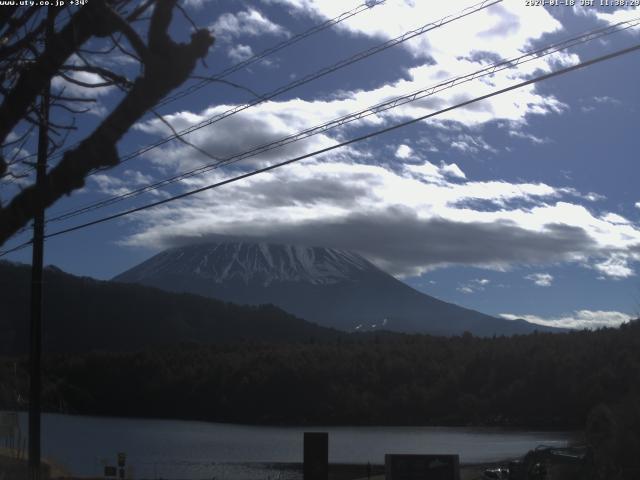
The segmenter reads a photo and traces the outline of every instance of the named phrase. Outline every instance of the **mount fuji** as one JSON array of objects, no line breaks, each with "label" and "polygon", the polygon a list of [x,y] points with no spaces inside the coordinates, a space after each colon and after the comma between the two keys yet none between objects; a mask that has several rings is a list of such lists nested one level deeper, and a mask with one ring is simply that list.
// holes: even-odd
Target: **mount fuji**
[{"label": "mount fuji", "polygon": [[504,320],[442,301],[413,289],[380,269],[356,253],[331,248],[238,241],[224,241],[168,249],[115,277],[113,281],[147,285],[174,292],[186,292],[239,304],[273,304],[297,316],[320,325],[347,331],[387,330],[410,333],[426,333],[438,335],[456,335],[468,331],[478,336],[505,335],[557,330],[521,320]]}]

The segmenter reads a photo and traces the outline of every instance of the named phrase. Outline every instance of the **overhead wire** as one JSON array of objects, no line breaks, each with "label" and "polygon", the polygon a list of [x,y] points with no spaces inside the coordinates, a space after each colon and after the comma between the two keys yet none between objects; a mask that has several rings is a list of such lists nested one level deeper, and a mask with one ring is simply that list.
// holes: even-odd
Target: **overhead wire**
[{"label": "overhead wire", "polygon": [[[205,127],[210,126],[224,119],[260,104],[273,98],[331,73],[360,61],[433,30],[483,10],[504,1],[505,0],[482,0],[455,13],[447,15],[437,20],[432,21],[417,28],[406,32],[394,38],[348,57],[280,87],[266,94],[260,96],[257,100],[234,107],[187,128],[123,156],[120,159],[119,166],[171,141]],[[89,177],[104,169],[98,169],[89,173]],[[361,5],[357,11],[359,13],[364,10]],[[353,13],[345,17],[349,18],[357,13]],[[374,6],[384,2],[376,2]],[[56,155],[61,155],[65,152],[60,152]]]},{"label": "overhead wire", "polygon": [[202,80],[198,83],[190,86],[181,91],[167,97],[157,104],[157,106],[162,106],[191,94],[210,84],[227,76],[237,71],[247,67],[308,37],[340,23],[360,13],[371,9],[386,2],[386,0],[378,0],[365,2],[350,10],[346,11],[331,19],[316,25],[305,31],[297,34],[285,40],[227,68],[207,78]]},{"label": "overhead wire", "polygon": [[[179,136],[183,136],[205,127],[210,126],[224,119],[258,105],[301,86],[311,82],[340,69],[344,68],[381,52],[431,31],[504,1],[505,0],[484,0],[462,10],[455,14],[451,14],[412,30],[408,31],[397,37],[355,54],[275,89],[248,103],[242,104],[215,115],[197,124],[191,126],[132,152],[121,157],[119,166],[173,140]],[[102,171],[98,169],[90,174]]]},{"label": "overhead wire", "polygon": [[[239,70],[257,62],[298,42],[310,36],[327,29],[359,14],[373,8],[386,2],[386,0],[369,0],[330,19],[293,36],[288,39],[268,48],[257,54],[243,61],[237,63],[206,79],[204,79],[199,83],[186,89],[162,101],[159,105],[164,105],[193,92],[214,81],[220,81],[225,77]],[[61,156],[71,148],[77,146],[80,142],[77,143],[68,148],[50,156],[50,160]],[[35,167],[30,167],[16,174],[21,177],[28,174]],[[36,154],[31,154],[16,160],[16,164],[32,157]],[[15,183],[11,177],[4,175],[0,178],[7,178],[7,184]],[[176,138],[181,138],[179,132],[174,132]],[[206,155],[206,152],[202,151],[200,152]],[[193,144],[189,144],[195,148]]]},{"label": "overhead wire", "polygon": [[247,159],[350,123],[424,98],[458,85],[491,75],[506,69],[514,68],[527,62],[539,59],[557,52],[635,27],[640,25],[640,17],[597,29],[539,48],[531,50],[509,60],[501,60],[481,69],[468,74],[447,79],[429,87],[377,104],[301,131],[278,140],[255,147],[251,149],[179,174],[82,207],[66,211],[50,218],[49,222],[61,221],[123,201],[167,186],[177,182],[242,160]]},{"label": "overhead wire", "polygon": [[[181,91],[166,97],[157,104],[157,106],[163,106],[191,94],[212,83],[223,79],[231,74],[249,66],[302,40],[336,25],[361,13],[371,9],[386,2],[386,0],[371,0],[361,4],[334,17],[312,27],[268,48],[242,61],[236,63]],[[81,142],[77,142],[66,149],[51,156],[51,160],[63,156],[65,152],[77,146]],[[35,156],[35,154],[29,154],[17,160],[19,162],[26,160]],[[27,172],[34,168],[30,168],[19,174]]]},{"label": "overhead wire", "polygon": [[[437,111],[414,118],[367,134],[284,161],[230,178],[164,199],[78,225],[44,235],[47,239],[73,232],[161,205],[165,204],[232,183],[294,163],[309,158],[390,132],[428,119],[505,93],[523,87],[556,77],[640,50],[640,43],[635,45],[603,55],[545,74],[540,75],[504,88],[464,101]],[[29,241],[10,250],[16,251],[29,245],[33,241]],[[0,252],[0,257],[6,255],[9,251]]]}]

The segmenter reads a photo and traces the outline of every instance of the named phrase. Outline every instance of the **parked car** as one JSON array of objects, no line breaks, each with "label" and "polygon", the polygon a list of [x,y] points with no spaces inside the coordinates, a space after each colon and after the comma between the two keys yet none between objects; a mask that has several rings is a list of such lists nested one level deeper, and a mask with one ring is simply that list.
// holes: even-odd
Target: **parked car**
[{"label": "parked car", "polygon": [[483,479],[490,480],[509,480],[509,469],[501,467],[496,468],[486,469],[483,473]]}]

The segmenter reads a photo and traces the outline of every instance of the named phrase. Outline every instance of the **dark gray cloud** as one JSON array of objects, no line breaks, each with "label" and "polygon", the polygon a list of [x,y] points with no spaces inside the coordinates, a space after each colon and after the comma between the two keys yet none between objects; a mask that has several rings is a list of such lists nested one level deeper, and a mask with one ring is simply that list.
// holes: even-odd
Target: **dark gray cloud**
[{"label": "dark gray cloud", "polygon": [[250,205],[257,208],[266,205],[271,208],[292,205],[312,205],[322,202],[330,201],[334,204],[346,208],[355,207],[358,199],[367,194],[368,189],[364,186],[359,186],[352,184],[341,183],[325,177],[320,177],[311,182],[306,179],[299,179],[293,178],[287,181],[265,183],[259,190],[248,186],[240,186],[237,190],[238,194],[244,195]]},{"label": "dark gray cloud", "polygon": [[[226,230],[240,237],[244,236],[258,240],[309,245],[328,246],[356,251],[393,275],[412,275],[431,268],[454,264],[494,266],[498,267],[513,264],[537,264],[564,261],[594,250],[596,245],[583,229],[564,225],[547,224],[545,232],[532,232],[509,222],[481,223],[474,222],[464,223],[440,219],[422,220],[406,208],[391,208],[386,211],[372,215],[356,213],[340,221],[319,220],[303,222],[293,225],[257,225],[253,228],[243,223]],[[170,237],[166,239],[167,246],[193,243],[195,238],[183,237]],[[219,239],[218,235],[198,236],[198,241]]]},{"label": "dark gray cloud", "polygon": [[[284,115],[263,112],[259,115],[241,112],[212,125],[185,136],[187,140],[218,159],[226,159],[287,137],[305,127],[298,119],[288,118]],[[287,159],[336,143],[325,135],[315,136],[270,150],[248,160],[243,160],[243,164]],[[211,158],[187,146],[178,145],[172,149],[164,149],[153,158],[164,166],[168,162],[188,166],[211,163]],[[198,123],[191,118],[187,122],[179,115],[168,117],[175,129],[180,130]],[[149,132],[167,134],[169,130],[156,120],[140,128]],[[227,107],[208,111],[196,118],[204,119],[226,111]]]}]

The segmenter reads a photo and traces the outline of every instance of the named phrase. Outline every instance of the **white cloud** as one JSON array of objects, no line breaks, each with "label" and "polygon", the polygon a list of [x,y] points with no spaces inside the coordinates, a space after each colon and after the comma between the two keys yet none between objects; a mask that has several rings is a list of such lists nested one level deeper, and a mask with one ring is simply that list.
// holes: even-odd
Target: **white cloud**
[{"label": "white cloud", "polygon": [[[120,195],[128,193],[133,188],[149,184],[153,182],[153,177],[138,171],[128,169],[123,172],[121,177],[117,177],[113,175],[99,173],[89,176],[88,180],[96,185],[99,192],[110,195]],[[155,191],[155,195],[163,196],[165,192]]]},{"label": "white cloud", "polygon": [[[335,107],[332,102],[319,101],[309,102],[297,98],[286,102],[267,102],[229,117],[210,127],[199,129],[184,137],[189,141],[216,158],[227,158],[296,133],[310,126],[325,122],[333,118]],[[180,144],[156,151],[151,158],[158,165],[164,168],[173,168],[180,171],[200,166],[204,163],[211,163],[211,158],[197,152],[190,147]],[[253,158],[252,163],[245,161],[244,166],[257,164],[261,162],[293,157],[338,143],[327,134],[321,134],[285,146]],[[232,109],[235,105],[219,105],[205,110],[198,114],[190,112],[181,112],[171,115],[165,115],[165,119],[177,130],[182,130],[222,114]],[[171,131],[160,121],[155,119],[150,121],[135,125],[136,129],[152,134],[168,135]]]},{"label": "white cloud", "polygon": [[409,164],[404,167],[405,171],[426,182],[445,183],[449,181],[444,177],[450,177],[458,179],[466,179],[464,172],[455,164],[446,164],[442,163],[439,167],[427,161],[422,162],[424,163],[416,164]]},{"label": "white cloud", "polygon": [[[530,48],[531,41],[560,28],[560,24],[543,9],[527,9],[516,5],[502,6],[498,5],[432,31],[403,45],[416,55],[429,57],[431,63],[408,69],[408,78],[402,78],[374,90],[345,92],[341,100],[333,103],[336,110],[340,105],[355,107],[351,111],[434,85],[452,77],[471,73],[487,66],[498,59],[521,55],[523,50]],[[389,120],[419,116],[441,108],[462,102],[528,78],[536,72],[549,71],[552,64],[561,65],[577,63],[577,55],[557,53],[547,57],[519,65],[517,69],[501,71],[474,82],[466,83],[394,109],[375,118]],[[430,123],[436,123],[452,120],[471,127],[491,121],[503,119],[522,125],[529,114],[561,113],[568,107],[551,95],[543,95],[536,92],[535,86],[531,85],[514,92],[508,92],[497,97],[444,114]],[[387,2],[339,24],[336,28],[356,34],[376,37],[376,41],[392,38],[416,27],[416,18],[435,20],[456,10],[449,2],[408,2],[397,0]],[[324,2],[289,0],[273,0],[291,6],[294,10],[322,18],[331,18],[361,2]],[[468,137],[455,139],[452,146],[468,152],[490,151],[491,147],[479,138]]]},{"label": "white cloud", "polygon": [[[337,238],[323,238],[328,242],[365,253],[395,275],[419,274],[434,268],[455,264],[505,268],[518,264],[544,265],[556,262],[573,262],[593,268],[608,276],[616,278],[632,275],[640,240],[640,230],[634,224],[621,222],[621,216],[597,217],[578,201],[597,201],[603,197],[591,192],[585,195],[571,188],[538,183],[469,180],[456,163],[435,165],[428,161],[385,167],[383,156],[352,147],[252,178],[202,195],[196,200],[162,210],[181,212],[167,216],[151,214],[139,233],[126,242],[144,245],[166,246],[179,237],[192,239],[215,234],[247,235],[271,237],[281,232],[305,242],[304,229],[313,232],[322,225],[326,227],[320,236],[333,232]],[[350,111],[355,100],[349,98],[338,100],[269,102],[224,120],[210,129],[204,128],[186,136],[189,140],[217,157],[224,158],[286,136]],[[325,133],[258,156],[243,167],[269,164],[335,144],[338,140]],[[151,160],[162,169],[181,171],[212,161],[182,144],[154,152]],[[365,245],[370,236],[384,237],[385,221],[393,222],[399,236],[392,241],[401,242],[413,236],[418,253],[410,262],[399,252],[385,253]],[[183,112],[165,117],[179,130],[232,107],[223,105],[208,109],[199,114]],[[220,170],[182,182],[183,188],[195,188],[221,180],[228,175]],[[169,133],[161,122],[155,120],[136,126],[149,133]],[[346,237],[354,235],[349,226],[358,225],[369,232],[358,242]],[[396,148],[395,154],[409,154],[406,148]],[[380,120],[371,117],[363,121],[375,124]],[[338,233],[341,224],[348,233]]]},{"label": "white cloud", "polygon": [[473,279],[468,282],[461,284],[457,287],[457,290],[462,293],[469,294],[475,293],[477,292],[484,291],[485,287],[490,283],[490,280],[485,278],[481,278],[479,279]]},{"label": "white cloud", "polygon": [[240,62],[246,60],[254,55],[253,51],[250,46],[242,44],[238,44],[229,48],[227,53],[230,59],[235,62]]},{"label": "white cloud", "polygon": [[551,286],[552,282],[553,282],[554,278],[551,274],[545,273],[536,273],[525,276],[524,278],[532,281],[535,285],[543,287],[547,287]]},{"label": "white cloud", "polygon": [[461,179],[466,179],[465,173],[459,168],[457,164],[453,163],[448,165],[442,165],[440,169],[442,173],[449,176]]},{"label": "white cloud", "polygon": [[[116,86],[107,86],[94,88],[81,86],[71,82],[59,76],[55,76],[52,80],[52,88],[59,91],[64,89],[65,95],[71,97],[89,98],[103,96],[114,90]],[[67,76],[77,81],[91,85],[104,83],[105,79],[95,73],[79,71],[66,72]]]},{"label": "white cloud", "polygon": [[523,319],[529,322],[537,324],[555,327],[573,329],[596,329],[604,327],[617,327],[633,319],[631,315],[616,311],[602,311],[578,310],[571,314],[567,314],[559,317],[550,317],[544,318],[539,316],[531,315],[501,314],[500,316],[506,319],[512,320]]},{"label": "white cloud", "polygon": [[549,143],[551,139],[538,137],[530,133],[526,133],[520,130],[510,130],[509,135],[513,137],[529,140],[532,143],[538,145]]},{"label": "white cloud", "polygon": [[21,137],[16,133],[13,131],[11,131],[7,136],[5,142],[5,143],[9,143],[14,141]]},{"label": "white cloud", "polygon": [[[273,138],[271,131],[292,129],[277,128],[289,124],[306,128],[318,121],[326,121],[435,84],[454,75],[467,74],[485,66],[496,58],[521,53],[531,40],[558,29],[560,25],[541,8],[532,14],[538,23],[532,22],[531,12],[518,7],[492,8],[488,11],[469,16],[486,32],[460,50],[463,43],[457,35],[468,36],[477,29],[461,28],[456,21],[447,26],[446,30],[456,32],[456,41],[436,41],[430,36],[440,34],[440,29],[430,32],[423,49],[436,64],[422,65],[410,68],[405,77],[371,90],[357,90],[342,92],[340,97],[327,100],[304,101],[297,99],[279,102],[275,101],[237,116],[232,134],[228,140],[215,134],[215,145],[223,145],[219,149],[225,150],[224,144],[229,142],[241,145],[242,135],[257,136],[250,128],[238,129],[240,116],[245,124],[263,127],[268,132],[263,136]],[[540,95],[532,85],[467,107],[454,110],[430,120],[431,125],[444,126],[442,135],[450,135],[447,145],[462,152],[475,155],[497,151],[479,135],[462,132],[452,133],[452,122],[471,128],[490,122],[502,120],[522,130],[530,115],[560,114],[568,107],[551,95]],[[355,122],[353,125],[381,125],[431,113],[435,110],[479,96],[526,78],[537,71],[549,71],[551,59],[545,58],[520,65],[517,70],[505,70],[480,80],[458,86]],[[339,28],[363,35],[389,37],[415,23],[415,18],[429,18],[451,12],[438,2],[432,6],[422,2],[407,3],[390,1],[352,18]],[[216,23],[216,27],[221,33],[243,32],[247,34],[274,33],[281,32],[281,27],[275,26],[258,11],[249,9],[235,14],[223,14]],[[340,2],[326,2],[275,0],[289,4],[296,10],[322,17],[336,15],[348,6]],[[200,113],[184,112],[175,115],[177,123],[189,126],[234,106],[226,105],[209,108]],[[574,63],[578,57],[554,53],[553,61],[561,63]],[[258,118],[266,109],[275,123],[275,129]],[[453,164],[442,173],[462,178],[460,169]],[[237,46],[231,55],[247,55],[249,51]],[[207,131],[190,135],[192,139],[207,136]],[[408,145],[397,150],[400,155],[408,155]],[[527,16],[527,22],[512,17],[518,13]],[[359,22],[364,18],[374,18],[373,24]],[[515,27],[505,25],[505,19],[512,21]],[[228,125],[234,124],[234,120],[228,119],[223,122]],[[217,124],[213,130],[219,130],[221,125]]]},{"label": "white cloud", "polygon": [[600,200],[604,200],[607,198],[605,196],[594,192],[589,192],[589,193],[583,196],[583,198],[591,202],[602,201]]},{"label": "white cloud", "polygon": [[[585,9],[587,14],[592,16],[611,25],[632,20],[638,18],[638,10],[634,7],[625,8],[623,7],[604,12],[596,9]],[[640,32],[637,28],[626,29],[627,34],[638,35]]]},{"label": "white cloud", "polygon": [[290,35],[284,27],[273,22],[257,10],[253,8],[234,13],[224,13],[215,21],[211,27],[216,37],[221,39],[228,40],[243,36],[259,36],[263,35],[286,36]]},{"label": "white cloud", "polygon": [[[507,268],[514,264],[546,265],[555,262],[573,262],[591,267],[608,276],[618,278],[633,275],[634,250],[640,246],[640,231],[634,224],[621,222],[621,216],[597,217],[578,201],[599,201],[602,197],[592,192],[583,194],[572,188],[536,183],[469,180],[456,163],[435,165],[428,161],[387,167],[362,162],[387,162],[381,155],[352,147],[260,176],[205,194],[196,202],[186,203],[193,210],[179,213],[167,219],[152,215],[153,221],[128,242],[160,246],[170,244],[178,231],[182,237],[198,237],[214,234],[273,236],[276,231],[288,231],[292,237],[305,236],[298,231],[312,226],[366,223],[366,218],[402,222],[394,227],[408,236],[425,237],[418,257],[412,266],[391,253],[387,259],[382,251],[369,251],[370,257],[397,275],[418,274],[433,268],[454,264]],[[268,102],[217,123],[214,128],[204,128],[187,136],[188,140],[219,158],[224,158],[286,136],[354,110],[357,100],[346,98],[335,100]],[[242,168],[268,164],[336,144],[338,140],[328,132],[269,152],[242,164]],[[151,160],[162,169],[181,171],[208,163],[212,160],[182,144],[154,152]],[[222,104],[199,113],[183,112],[166,117],[178,131],[233,107]],[[183,181],[183,188],[195,188],[226,178],[220,170],[205,176]],[[150,133],[169,133],[161,122],[154,120],[136,127]],[[347,239],[332,239],[341,245],[366,253],[364,242],[344,245]],[[374,125],[386,119],[370,117],[360,123]],[[467,241],[475,235],[480,235],[476,246]],[[368,223],[363,229],[372,228],[370,235],[381,235]],[[406,148],[396,148],[396,153],[409,154]],[[227,211],[226,203],[234,205],[232,211]],[[174,223],[176,218],[183,218],[178,227]],[[207,208],[198,207],[203,201]]]},{"label": "white cloud", "polygon": [[190,7],[197,9],[198,9],[205,5],[205,4],[210,2],[212,0],[185,0],[185,6]]},{"label": "white cloud", "polygon": [[[409,42],[406,46],[415,56],[451,56],[455,58],[469,53],[469,46],[473,46],[474,50],[489,52],[498,49],[502,53],[509,54],[515,52],[532,38],[539,38],[542,34],[559,30],[562,26],[544,9],[533,9],[525,6],[524,2],[516,1],[493,6],[434,30]],[[387,39],[398,36],[421,25],[438,20],[446,16],[458,13],[470,4],[459,2],[423,2],[399,0],[389,0],[380,5],[337,25],[339,29],[354,34]],[[351,0],[336,2],[321,0],[271,0],[288,5],[301,12],[324,19],[332,18],[362,2],[358,0]]]},{"label": "white cloud", "polygon": [[458,134],[451,143],[451,147],[466,153],[476,154],[482,151],[495,152],[495,149],[488,144],[485,140],[480,137],[474,137],[468,134]]},{"label": "white cloud", "polygon": [[402,144],[397,147],[395,154],[396,157],[400,159],[409,159],[414,153],[412,148],[405,144]]},{"label": "white cloud", "polygon": [[[562,190],[542,184],[470,181],[451,183],[439,175],[438,167],[428,163],[421,165],[428,173],[416,176],[414,164],[403,170],[392,171],[382,166],[329,158],[296,164],[198,195],[146,214],[138,228],[138,233],[126,239],[125,243],[160,248],[213,235],[251,236],[282,241],[323,244],[358,251],[392,273],[399,275],[417,275],[436,268],[455,264],[507,269],[515,265],[546,265],[561,262],[571,262],[590,267],[610,277],[628,276],[634,273],[630,265],[640,242],[640,231],[635,226],[608,222],[593,215],[582,206],[561,201]],[[195,188],[224,179],[226,175],[219,171],[202,178],[193,178],[183,183],[185,188]],[[474,208],[474,201],[491,201],[495,208]],[[522,207],[522,201],[528,201],[532,206]]]},{"label": "white cloud", "polygon": [[635,259],[635,255],[630,256],[624,253],[613,253],[604,260],[595,264],[595,269],[610,277],[617,278],[626,278],[634,275],[635,273],[633,269],[629,265],[631,259]]},{"label": "white cloud", "polygon": [[592,98],[596,103],[605,104],[610,104],[619,105],[623,102],[613,97],[609,96],[596,96]]},{"label": "white cloud", "polygon": [[[207,192],[140,217],[139,231],[124,243],[160,247],[214,235],[240,235],[325,244],[359,251],[395,275],[413,275],[452,264],[505,269],[517,264],[540,265],[570,261],[615,277],[630,275],[640,243],[640,230],[632,223],[624,224],[611,216],[598,217],[580,203],[604,198],[593,192],[584,194],[572,188],[539,183],[469,180],[457,163],[410,163],[393,161],[393,154],[405,161],[416,152],[403,142],[388,158],[363,146],[342,150]],[[452,76],[472,72],[500,58],[518,55],[531,46],[531,42],[562,27],[545,9],[530,9],[510,1],[504,5],[449,25],[405,45],[417,57],[430,56],[430,64],[409,68],[404,77],[370,90],[352,90],[328,99],[270,101],[188,135],[187,139],[217,157],[225,158],[341,116],[442,81]],[[352,127],[378,127],[422,115],[520,81],[555,64],[574,64],[579,58],[574,55],[558,54],[545,58],[419,100],[262,155],[238,166],[230,174],[220,170],[181,182],[182,189],[202,187],[250,167],[279,161],[332,145],[349,136]],[[481,160],[497,151],[481,135],[478,128],[489,122],[504,122],[514,133],[533,142],[544,141],[523,130],[532,115],[562,114],[568,107],[549,94],[542,94],[532,85],[490,100],[453,111],[429,121],[438,134],[414,142],[434,153],[436,141]],[[416,26],[416,18],[435,19],[452,11],[450,2],[408,2],[391,0],[338,26],[346,33],[387,39]],[[168,171],[180,171],[210,163],[210,159],[181,144],[152,152],[153,164]],[[279,27],[267,27],[266,18],[256,11],[249,10],[218,18],[218,29],[253,35],[279,32]],[[348,2],[318,2],[310,0],[271,0],[290,5],[296,11],[322,18],[330,18],[349,8]],[[192,126],[235,106],[218,104],[198,112],[182,111],[166,117],[178,130]],[[167,134],[167,128],[156,119],[136,126],[145,132]]]},{"label": "white cloud", "polygon": [[599,106],[606,105],[612,105],[617,106],[622,104],[622,102],[616,98],[609,96],[594,96],[594,97],[580,101],[584,104],[580,108],[582,112],[587,113],[597,110]]},{"label": "white cloud", "polygon": [[[446,181],[437,167],[427,162],[393,171],[381,165],[370,165],[339,157],[329,157],[324,160],[311,160],[257,176],[168,205],[165,209],[148,212],[140,221],[138,233],[126,239],[126,243],[160,248],[213,235],[249,236],[291,242],[324,244],[358,251],[392,273],[399,275],[417,275],[432,269],[454,264],[506,269],[519,264],[536,265],[569,262],[591,267],[610,277],[628,276],[633,273],[631,266],[640,245],[640,231],[633,225],[615,223],[596,217],[582,206],[564,201],[562,189],[543,184],[513,183],[497,181]],[[183,182],[184,188],[197,188],[224,179],[228,174],[216,170],[204,177],[193,178]],[[473,202],[490,202],[494,208],[475,208]]]},{"label": "white cloud", "polygon": [[610,223],[615,224],[627,225],[631,223],[629,220],[621,216],[621,215],[610,212],[609,212],[602,217],[603,220]]}]

